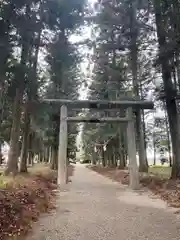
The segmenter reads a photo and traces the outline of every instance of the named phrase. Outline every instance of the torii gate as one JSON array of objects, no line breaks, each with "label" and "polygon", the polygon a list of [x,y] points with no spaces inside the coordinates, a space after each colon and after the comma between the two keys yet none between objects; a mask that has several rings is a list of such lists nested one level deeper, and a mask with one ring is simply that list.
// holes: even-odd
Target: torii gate
[{"label": "torii gate", "polygon": [[[48,103],[57,103],[61,105],[60,112],[60,123],[59,140],[58,163],[58,179],[57,181],[59,186],[62,187],[67,183],[67,147],[68,137],[67,122],[81,122],[100,123],[104,122],[115,123],[127,123],[127,133],[128,145],[129,167],[130,182],[129,184],[130,188],[134,189],[138,189],[139,185],[139,174],[137,162],[136,157],[136,137],[134,124],[133,113],[134,108],[147,109],[153,109],[153,102],[150,101],[136,100],[133,98],[129,98],[129,100],[110,101],[104,100],[78,100],[56,99],[44,99],[43,102]],[[68,117],[68,106],[75,109],[95,109],[99,110],[101,109],[105,110],[109,109],[116,110],[122,108],[122,107],[126,109],[126,117],[120,118],[122,117],[109,117],[105,118],[85,117]]]}]

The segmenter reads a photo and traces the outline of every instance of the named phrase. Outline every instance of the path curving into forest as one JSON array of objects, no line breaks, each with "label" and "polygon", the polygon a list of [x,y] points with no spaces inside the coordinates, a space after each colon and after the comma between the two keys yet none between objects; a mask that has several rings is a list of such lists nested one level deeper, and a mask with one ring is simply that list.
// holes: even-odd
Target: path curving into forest
[{"label": "path curving into forest", "polygon": [[126,240],[179,240],[180,236],[180,218],[178,215],[174,214],[172,209],[168,208],[164,202],[160,200],[152,198],[145,192],[132,192],[125,187],[106,178],[94,172],[82,165],[77,164],[74,177],[72,179],[72,183],[68,185],[67,190],[60,193],[57,199],[57,208],[55,212],[41,218],[39,222],[34,224],[33,233],[28,236],[26,240],[119,240],[117,239]]}]

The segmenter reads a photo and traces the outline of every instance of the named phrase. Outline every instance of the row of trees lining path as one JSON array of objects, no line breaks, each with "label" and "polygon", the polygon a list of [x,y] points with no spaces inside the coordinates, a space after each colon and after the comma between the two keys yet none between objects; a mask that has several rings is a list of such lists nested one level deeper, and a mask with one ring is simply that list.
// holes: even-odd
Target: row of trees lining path
[{"label": "row of trees lining path", "polygon": [[[135,96],[145,100],[150,92],[157,108],[164,109],[168,119],[165,123],[169,145],[169,151],[172,146],[172,178],[179,178],[180,168],[180,139],[178,101],[178,94],[180,86],[179,36],[180,32],[179,22],[180,14],[180,0],[169,1],[161,0],[105,0],[97,1],[92,8],[88,4],[85,0],[52,0],[27,0],[23,1],[3,0],[0,4],[0,105],[1,112],[0,117],[0,148],[6,141],[10,147],[5,175],[12,173],[16,175],[18,171],[18,159],[20,158],[19,172],[27,172],[27,163],[33,164],[34,155],[38,155],[40,161],[51,161],[52,168],[57,169],[58,134],[59,122],[59,107],[51,107],[41,104],[33,104],[44,98],[60,98],[77,99],[80,86],[84,83],[88,84],[89,99],[119,100],[122,93],[132,91]],[[82,136],[85,153],[88,157],[94,156],[94,141],[103,144],[108,142],[103,165],[117,165],[117,160],[120,160],[120,167],[125,168],[127,155],[124,128],[114,124],[107,126],[106,124],[98,125],[84,124]],[[139,171],[148,172],[148,163],[146,153],[146,149],[154,134],[152,126],[147,125],[146,121],[147,115],[153,113],[139,110],[135,114],[136,122],[137,150],[139,157]],[[83,40],[79,43],[74,43],[70,40],[73,34],[82,33],[84,25],[92,29],[91,39]],[[91,51],[88,55],[89,67],[86,75],[82,74],[80,67],[84,57],[81,51],[85,44]],[[76,136],[78,132],[77,125],[71,124],[68,139],[70,149],[75,149]],[[161,89],[157,89],[153,83],[157,80],[161,82]],[[113,112],[102,113],[111,117]],[[85,114],[92,114],[92,112],[85,112]],[[95,156],[92,162],[96,162]]]},{"label": "row of trees lining path", "polygon": [[[162,119],[156,119],[155,123],[147,123],[146,119],[154,112],[140,111],[135,111],[136,124],[137,150],[139,157],[139,170],[142,172],[148,172],[148,164],[146,151],[150,140],[155,150],[158,141],[164,140],[168,141],[167,147],[170,153],[172,147],[172,160],[170,159],[170,163],[172,166],[171,178],[178,178],[180,173],[180,144],[179,115],[179,105],[178,96],[180,85],[180,74],[179,50],[180,28],[179,22],[180,14],[180,1],[150,0],[151,1],[129,0],[101,0],[95,5],[94,20],[94,27],[92,31],[92,40],[93,52],[89,61],[94,64],[91,76],[94,80],[90,84],[89,99],[109,99],[114,100],[120,99],[121,95],[130,90],[138,97],[142,99],[146,99],[150,93],[155,102],[155,108],[165,110],[164,124]],[[82,136],[85,158],[91,158],[95,165],[98,161],[98,154],[102,162],[103,166],[117,166],[122,169],[126,167],[127,153],[127,140],[125,134],[124,127],[120,127],[114,124],[110,126],[104,124],[100,126],[93,126],[90,124],[84,124]],[[166,136],[165,139],[163,138],[164,132],[162,134],[163,125]],[[115,113],[110,112],[106,115],[111,116]],[[102,151],[104,146],[107,151]],[[95,144],[97,151],[94,151]],[[157,137],[154,138],[155,133]],[[153,130],[156,129],[157,133]]]},{"label": "row of trees lining path", "polygon": [[[6,175],[12,173],[16,175],[18,171],[18,160],[20,157],[19,172],[27,172],[27,163],[32,165],[34,155],[38,155],[40,160],[48,161],[50,155],[53,170],[57,168],[57,156],[59,119],[55,116],[59,115],[59,107],[51,107],[41,104],[37,104],[40,98],[78,98],[78,90],[81,83],[80,70],[80,64],[82,56],[78,48],[81,46],[70,43],[70,37],[78,31],[80,26],[84,25],[84,17],[87,5],[87,1],[79,0],[62,1],[56,0],[24,0],[26,1],[3,0],[0,4],[0,104],[0,150],[6,141],[10,146],[7,165],[5,172]],[[76,126],[71,126],[74,132],[74,136],[68,139],[71,146],[75,146],[76,132]]]}]

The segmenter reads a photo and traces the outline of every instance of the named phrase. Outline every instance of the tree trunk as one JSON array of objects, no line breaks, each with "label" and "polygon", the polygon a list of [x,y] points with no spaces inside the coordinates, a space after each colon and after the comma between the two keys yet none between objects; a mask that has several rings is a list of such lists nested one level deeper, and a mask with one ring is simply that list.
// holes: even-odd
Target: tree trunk
[{"label": "tree trunk", "polygon": [[[29,55],[29,61],[30,67],[32,63],[32,68],[29,75],[29,81],[30,85],[28,87],[27,96],[27,100],[25,111],[24,127],[23,142],[21,152],[20,168],[20,172],[27,172],[27,166],[28,150],[30,139],[29,140],[30,128],[30,105],[34,95],[36,95],[37,90],[36,87],[36,82],[37,60],[39,51],[39,47],[41,34],[41,27],[39,30],[36,48],[35,49],[35,54],[33,58],[32,57],[30,52]],[[42,156],[41,155],[40,158],[40,162],[42,158]]]},{"label": "tree trunk", "polygon": [[178,87],[179,92],[180,90],[180,58],[179,53],[176,53],[176,67],[177,75]]},{"label": "tree trunk", "polygon": [[31,151],[29,151],[28,156],[28,165],[33,166],[34,162],[33,163],[34,157],[34,153]]},{"label": "tree trunk", "polygon": [[[142,111],[142,123],[143,129],[144,139],[145,151],[147,150],[147,139],[146,132],[145,117],[144,110],[140,110]],[[147,155],[147,152],[145,152],[145,156],[146,157],[145,162],[146,167],[147,165],[147,169],[149,167]]]},{"label": "tree trunk", "polygon": [[43,153],[42,150],[39,154],[39,162],[42,163],[43,163],[44,159]]},{"label": "tree trunk", "polygon": [[91,159],[91,163],[92,165],[96,165],[97,161],[96,159],[96,155],[94,151],[92,151]]},{"label": "tree trunk", "polygon": [[155,137],[155,133],[153,130],[153,156],[154,154],[153,159],[153,164],[155,167],[156,163],[156,148]]},{"label": "tree trunk", "polygon": [[50,152],[50,147],[47,146],[45,149],[45,158],[44,156],[45,163],[48,163],[49,162]]},{"label": "tree trunk", "polygon": [[179,124],[178,114],[177,110],[176,101],[175,99],[171,100],[168,100],[167,98],[166,103],[168,116],[170,128],[171,137],[172,141],[173,159],[172,169],[172,173],[171,177],[174,178],[179,178],[180,176],[180,143]]},{"label": "tree trunk", "polygon": [[2,148],[2,143],[0,143],[0,165],[2,165],[3,161]]},{"label": "tree trunk", "polygon": [[[12,172],[14,176],[15,175],[16,175],[18,171],[18,153],[19,135],[20,131],[21,115],[21,105],[23,100],[23,96],[25,85],[26,68],[30,46],[30,37],[31,31],[30,33],[29,28],[27,25],[27,28],[22,35],[22,36],[21,59],[19,67],[17,70],[15,78],[17,86],[13,109],[13,122],[11,131],[10,146],[8,157],[7,167],[5,171],[5,175],[7,175]],[[29,2],[26,6],[26,10],[25,11],[27,19],[29,20],[30,15],[31,11],[30,4]]]},{"label": "tree trunk", "polygon": [[170,168],[172,166],[172,162],[171,151],[171,144],[169,130],[168,119],[166,109],[165,112],[165,122],[166,126],[167,138],[168,150],[169,158],[169,162]]},{"label": "tree trunk", "polygon": [[120,129],[119,134],[119,154],[120,162],[119,167],[120,169],[124,169],[126,165],[125,158],[125,151],[124,147],[125,149],[125,144],[124,131]]},{"label": "tree trunk", "polygon": [[101,150],[102,156],[102,166],[105,167],[106,165],[105,157],[105,153],[103,148],[103,146]]},{"label": "tree trunk", "polygon": [[52,153],[52,146],[50,146],[49,149],[49,156],[48,163],[50,164],[51,163]]},{"label": "tree trunk", "polygon": [[120,157],[120,163],[118,167],[120,169],[124,169],[126,165],[126,161],[125,156],[122,149],[121,151],[120,149],[119,159]]},{"label": "tree trunk", "polygon": [[25,110],[24,128],[24,131],[23,140],[21,152],[20,165],[20,172],[27,172],[27,162],[28,154],[29,140],[30,124],[30,118],[29,107],[28,105],[30,104],[27,104]]},{"label": "tree trunk", "polygon": [[58,148],[54,147],[52,147],[52,157],[51,162],[52,160],[51,165],[51,169],[56,170],[58,169]]},{"label": "tree trunk", "polygon": [[13,122],[11,131],[10,146],[9,152],[8,155],[7,167],[6,168],[4,174],[7,175],[11,173],[15,176],[18,172],[18,166],[19,142],[20,125],[21,111],[21,106],[23,93],[20,88],[16,89],[16,93],[13,110]]},{"label": "tree trunk", "polygon": [[110,167],[111,167],[111,154],[108,148],[107,157],[107,166]]},{"label": "tree trunk", "polygon": [[33,163],[34,158],[34,154],[35,155],[33,151],[33,134],[32,131],[29,135],[29,142],[28,157],[28,164],[33,166],[34,162]]},{"label": "tree trunk", "polygon": [[107,167],[108,163],[108,162],[107,149],[104,153],[104,154],[105,167]]},{"label": "tree trunk", "polygon": [[[170,20],[171,26],[174,32],[174,34],[172,36],[172,41],[178,46],[179,44],[179,39],[180,27],[178,23],[179,23],[180,19],[180,4],[179,0],[172,0],[174,1],[169,1],[169,5],[172,9],[172,11],[170,15]],[[176,69],[176,75],[178,86],[178,90],[180,90],[180,60],[179,58],[180,54],[179,47],[177,47],[175,50],[175,59],[172,60],[175,60],[174,66]]]},{"label": "tree trunk", "polygon": [[112,151],[113,159],[113,167],[117,167],[117,158],[116,149],[113,145]]},{"label": "tree trunk", "polygon": [[166,40],[166,34],[165,29],[163,23],[164,23],[162,15],[162,11],[160,2],[154,0],[154,4],[155,14],[156,19],[157,33],[159,45],[161,64],[163,81],[164,83],[164,89],[166,98],[165,100],[166,102],[167,112],[169,123],[171,137],[172,143],[173,159],[172,172],[171,176],[172,178],[176,178],[180,177],[180,138],[179,121],[178,112],[176,102],[176,100],[174,96],[174,90],[171,77],[171,67],[169,64],[169,60],[166,56],[164,57],[163,58],[164,50],[165,50],[167,45]]},{"label": "tree trunk", "polygon": [[115,165],[114,162],[114,155],[112,146],[110,144],[109,155],[109,165],[112,169]]},{"label": "tree trunk", "polygon": [[140,110],[137,111],[136,120],[136,127],[137,135],[139,146],[138,145],[139,159],[139,171],[142,172],[148,172],[148,167],[146,153],[145,147],[145,143],[143,129],[142,121],[140,113]]}]

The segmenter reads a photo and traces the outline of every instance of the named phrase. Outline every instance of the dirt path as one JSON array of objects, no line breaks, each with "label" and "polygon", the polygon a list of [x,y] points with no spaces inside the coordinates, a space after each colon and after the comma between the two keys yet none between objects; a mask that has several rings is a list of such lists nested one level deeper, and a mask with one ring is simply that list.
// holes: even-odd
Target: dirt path
[{"label": "dirt path", "polygon": [[165,203],[160,200],[150,198],[147,193],[142,192],[138,193],[132,192],[126,188],[88,169],[81,165],[77,165],[75,173],[71,184],[68,185],[67,191],[60,193],[57,202],[57,211],[49,215],[44,216],[39,222],[34,225],[34,230],[32,234],[30,234],[27,240],[120,240],[173,240],[180,240],[180,222],[179,217],[172,212],[172,210],[167,208]]}]

